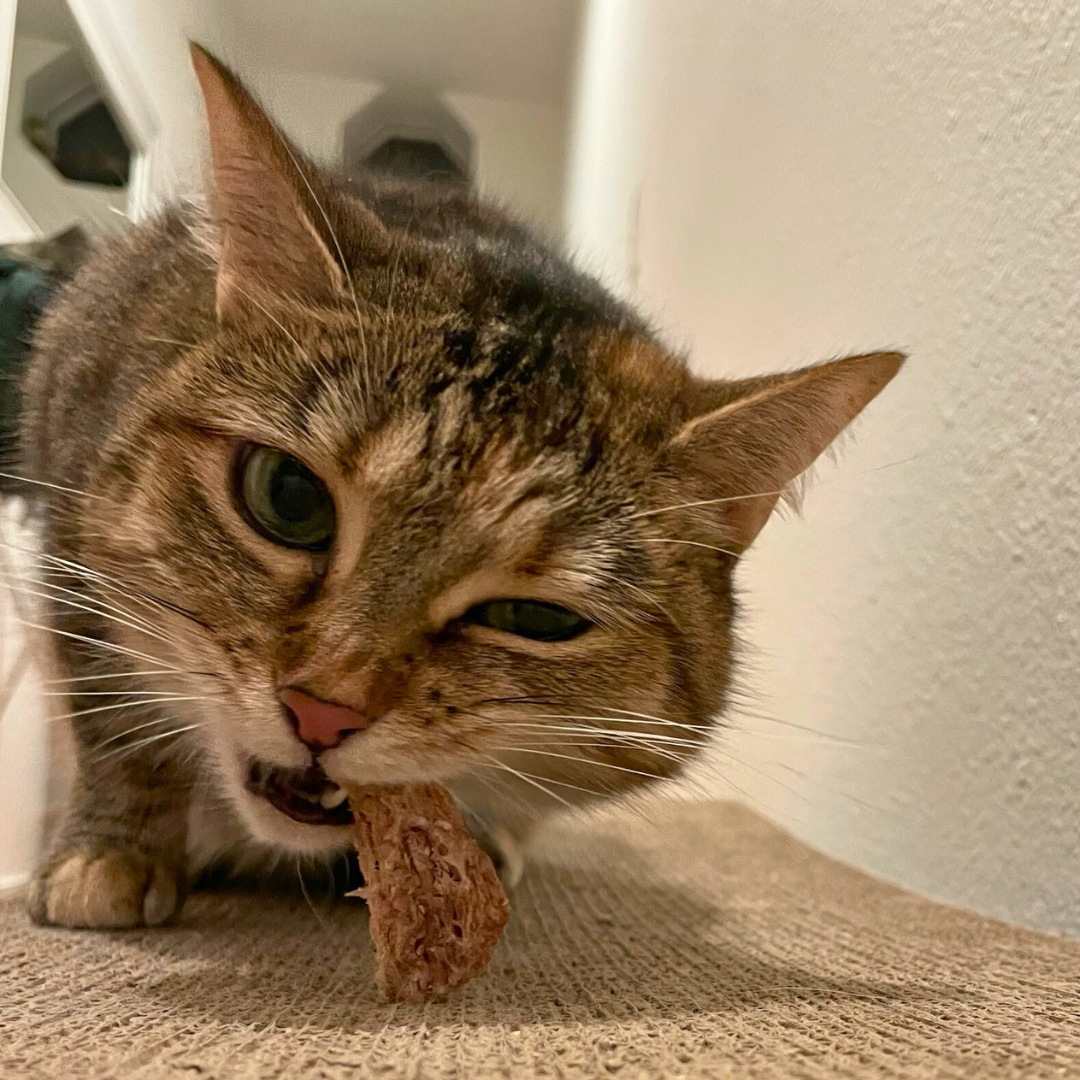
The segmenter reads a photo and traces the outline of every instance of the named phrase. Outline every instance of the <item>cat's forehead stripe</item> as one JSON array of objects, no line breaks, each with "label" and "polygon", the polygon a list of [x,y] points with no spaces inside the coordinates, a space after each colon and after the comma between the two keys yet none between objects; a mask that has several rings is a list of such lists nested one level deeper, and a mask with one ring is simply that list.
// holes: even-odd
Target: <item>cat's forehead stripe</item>
[{"label": "cat's forehead stripe", "polygon": [[364,486],[377,490],[387,489],[401,483],[404,477],[414,473],[428,445],[428,420],[420,414],[413,414],[394,421],[382,428],[357,452],[350,447],[342,451],[341,461],[346,472],[357,477]]}]

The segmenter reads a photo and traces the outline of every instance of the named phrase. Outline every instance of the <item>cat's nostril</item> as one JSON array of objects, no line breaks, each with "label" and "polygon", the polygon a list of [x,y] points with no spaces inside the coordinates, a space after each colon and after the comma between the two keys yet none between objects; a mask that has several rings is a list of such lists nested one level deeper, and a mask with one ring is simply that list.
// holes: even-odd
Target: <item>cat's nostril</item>
[{"label": "cat's nostril", "polygon": [[323,701],[299,689],[290,687],[282,690],[279,696],[295,729],[299,739],[316,752],[337,747],[350,733],[365,730],[371,721],[363,714],[345,705]]}]

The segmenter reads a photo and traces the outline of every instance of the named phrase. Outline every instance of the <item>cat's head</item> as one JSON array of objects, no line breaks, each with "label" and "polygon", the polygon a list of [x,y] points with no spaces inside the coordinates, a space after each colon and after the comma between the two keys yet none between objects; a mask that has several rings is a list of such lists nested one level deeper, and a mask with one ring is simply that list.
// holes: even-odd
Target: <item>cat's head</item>
[{"label": "cat's head", "polygon": [[[166,645],[132,630],[128,645],[199,675],[198,731],[253,833],[294,848],[315,849],[341,843],[341,810],[318,811],[322,774],[304,771],[314,760],[338,783],[440,779],[526,815],[673,774],[697,751],[728,690],[731,665],[732,571],[785,489],[887,383],[902,362],[897,353],[862,356],[780,376],[731,383],[697,379],[626,309],[498,215],[453,192],[421,188],[354,195],[316,170],[280,135],[232,75],[198,49],[194,59],[208,109],[214,178],[212,226],[205,231],[207,332],[161,379],[145,387],[117,423],[87,504],[88,558],[163,605]],[[310,794],[311,823],[289,802]]]}]

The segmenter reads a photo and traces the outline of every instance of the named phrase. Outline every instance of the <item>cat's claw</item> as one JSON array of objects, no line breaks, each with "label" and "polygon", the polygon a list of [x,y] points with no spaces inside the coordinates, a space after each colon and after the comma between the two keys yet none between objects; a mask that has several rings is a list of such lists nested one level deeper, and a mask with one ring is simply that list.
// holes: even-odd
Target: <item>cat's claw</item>
[{"label": "cat's claw", "polygon": [[521,880],[525,867],[525,857],[522,845],[516,837],[505,828],[498,827],[493,830],[492,838],[499,857],[496,866],[501,882],[507,891],[513,890]]},{"label": "cat's claw", "polygon": [[40,871],[31,895],[30,916],[36,923],[70,928],[117,929],[160,925],[175,915],[183,902],[184,892],[181,875],[175,868],[142,854],[113,848],[76,847],[64,849],[54,854]]},{"label": "cat's claw", "polygon": [[509,893],[517,886],[523,875],[526,866],[525,847],[522,839],[497,822],[497,818],[492,814],[477,808],[476,804],[458,799],[457,803],[465,824],[481,848],[490,858],[505,890]]},{"label": "cat's claw", "polygon": [[475,819],[470,825],[474,838],[491,860],[505,891],[510,892],[517,886],[523,875],[526,862],[522,844],[509,830],[501,827],[479,829],[472,827],[475,823]]}]

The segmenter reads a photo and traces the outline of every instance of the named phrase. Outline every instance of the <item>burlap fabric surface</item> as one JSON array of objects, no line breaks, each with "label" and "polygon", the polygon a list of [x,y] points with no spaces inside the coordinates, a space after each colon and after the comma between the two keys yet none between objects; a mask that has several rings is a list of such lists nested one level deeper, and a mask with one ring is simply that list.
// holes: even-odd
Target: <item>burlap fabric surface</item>
[{"label": "burlap fabric surface", "polygon": [[608,816],[556,830],[514,899],[514,919],[488,974],[448,1003],[390,1007],[375,998],[364,909],[353,902],[310,906],[301,898],[221,894],[193,896],[178,926],[159,931],[104,934],[39,930],[28,926],[19,897],[0,903],[0,1077],[15,1078],[317,1078],[690,1077],[1080,1077],[1080,943],[1017,929],[919,899],[816,854],[740,806],[669,804],[649,816]]}]

